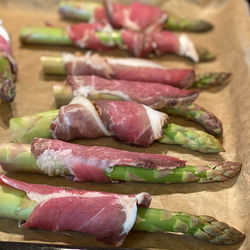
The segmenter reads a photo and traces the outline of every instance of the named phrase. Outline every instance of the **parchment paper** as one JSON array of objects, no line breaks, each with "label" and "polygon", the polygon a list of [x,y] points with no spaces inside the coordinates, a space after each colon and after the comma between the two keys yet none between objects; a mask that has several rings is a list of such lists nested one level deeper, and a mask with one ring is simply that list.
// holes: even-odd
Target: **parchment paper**
[{"label": "parchment paper", "polygon": [[[133,248],[184,249],[250,249],[250,242],[249,238],[250,228],[249,224],[250,216],[250,199],[249,195],[250,187],[250,156],[249,152],[250,144],[250,121],[249,117],[250,103],[249,73],[250,57],[250,25],[247,4],[241,0],[170,0],[168,1],[150,1],[173,14],[191,18],[203,18],[213,23],[215,27],[211,32],[204,34],[190,34],[196,44],[206,46],[218,56],[216,61],[194,65],[189,62],[174,56],[167,55],[153,60],[169,67],[194,67],[198,73],[213,71],[231,71],[233,75],[231,83],[225,86],[207,91],[203,91],[196,102],[216,114],[223,122],[224,130],[223,142],[226,152],[219,155],[206,155],[189,151],[176,146],[169,146],[157,143],[146,149],[133,147],[116,142],[109,138],[103,138],[95,140],[77,140],[80,144],[109,146],[121,149],[144,152],[159,153],[165,153],[185,159],[191,163],[198,164],[208,161],[229,160],[236,160],[244,164],[240,175],[223,183],[199,184],[173,184],[169,185],[124,183],[118,184],[73,183],[62,178],[52,178],[45,176],[26,174],[6,174],[10,177],[20,180],[33,183],[41,183],[85,189],[129,194],[147,191],[154,195],[151,207],[168,209],[174,211],[180,211],[200,215],[210,215],[235,227],[248,235],[242,244],[231,246],[219,246],[200,241],[191,236],[182,236],[171,234],[136,232],[131,232],[127,238],[123,246]],[[0,17],[11,35],[13,52],[18,63],[17,97],[12,104],[0,103],[0,142],[6,142],[10,141],[8,122],[10,118],[48,110],[55,108],[52,91],[52,81],[62,81],[61,77],[44,77],[41,71],[40,56],[45,55],[57,55],[63,51],[73,52],[78,50],[70,47],[28,46],[22,46],[18,40],[18,35],[21,29],[26,26],[43,26],[45,21],[58,25],[67,25],[67,21],[61,20],[57,12],[57,1],[46,1],[38,0],[34,1],[2,0],[0,4]],[[78,233],[52,232],[19,229],[16,221],[0,218],[0,241],[18,241],[69,244],[84,246],[106,246],[92,237]],[[126,57],[130,55],[126,52],[117,50],[106,54],[115,56]],[[172,119],[176,122],[189,126],[195,126],[190,122],[185,122],[181,119]]]}]

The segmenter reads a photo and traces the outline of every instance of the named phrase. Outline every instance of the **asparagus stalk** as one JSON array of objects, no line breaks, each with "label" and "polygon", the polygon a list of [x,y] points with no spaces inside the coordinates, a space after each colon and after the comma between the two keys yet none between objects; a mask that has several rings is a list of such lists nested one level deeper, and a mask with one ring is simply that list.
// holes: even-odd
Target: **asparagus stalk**
[{"label": "asparagus stalk", "polygon": [[211,30],[213,27],[214,26],[210,23],[203,20],[195,19],[196,20],[191,20],[183,18],[179,19],[173,16],[169,16],[171,17],[168,17],[163,27],[164,29],[176,31],[196,32],[205,32]]},{"label": "asparagus stalk", "polygon": [[[61,1],[59,7],[59,11],[62,16],[69,19],[74,19],[79,21],[83,21],[87,22],[94,17],[94,10],[97,8],[101,8],[102,6],[101,4],[90,2],[85,3],[87,2],[71,0],[69,1]],[[168,17],[168,18],[163,26],[164,29],[171,30],[179,31],[198,32],[205,32],[210,30],[213,28],[212,24],[202,20],[192,20],[181,18],[183,19],[179,19],[173,16]]]},{"label": "asparagus stalk", "polygon": [[221,136],[223,132],[223,129],[221,121],[214,115],[203,108],[193,103],[191,104],[183,105],[170,107],[163,110],[168,114],[183,117],[188,120],[194,121],[201,125],[208,132],[216,136]]},{"label": "asparagus stalk", "polygon": [[[217,163],[213,163],[202,166],[198,166],[188,165],[171,170],[155,170],[136,167],[124,166],[114,166],[112,171],[105,171],[105,175],[110,179],[114,181],[122,181],[131,182],[135,181],[140,182],[163,183],[169,184],[174,183],[184,183],[191,182],[202,183],[223,181],[236,175],[241,170],[241,164],[234,162],[219,162]],[[25,172],[44,173],[38,166],[34,155],[32,154],[30,144],[1,143],[0,146],[0,164],[6,171],[21,172]],[[60,165],[60,169],[64,168],[64,173],[69,175],[70,174],[65,166]]]},{"label": "asparagus stalk", "polygon": [[[132,230],[140,231],[155,232],[177,232],[185,234],[189,234],[199,239],[208,241],[212,243],[221,244],[235,244],[244,240],[245,235],[234,228],[222,222],[217,221],[216,219],[208,216],[197,216],[180,212],[173,212],[161,209],[149,208],[144,208],[138,207],[136,221]],[[30,199],[26,193],[3,184],[0,184],[0,216],[11,219],[25,221],[32,213],[37,205],[36,201]]]},{"label": "asparagus stalk", "polygon": [[15,95],[15,87],[14,80],[15,82],[15,77],[12,72],[10,63],[8,59],[0,56],[0,97],[3,101],[10,102],[14,99]]},{"label": "asparagus stalk", "polygon": [[[20,39],[22,43],[27,44],[33,44],[56,45],[74,45],[64,29],[55,27],[27,27],[23,28],[20,34]],[[109,47],[118,46],[123,47],[122,32],[118,30],[114,30],[112,31],[97,31],[95,34],[97,38],[101,41],[101,43]],[[215,59],[215,55],[214,55],[204,48],[196,48],[198,53],[200,62],[205,61],[210,61]]]},{"label": "asparagus stalk", "polygon": [[[223,147],[217,139],[210,135],[205,132],[193,129],[188,129],[178,125],[170,123],[163,129],[163,137],[159,141],[160,143],[181,145],[180,146],[204,153],[218,153],[223,151]],[[37,113],[32,115],[16,118],[12,118],[10,121],[10,127],[12,139],[13,142],[17,142],[30,143],[35,137],[46,138],[51,138],[52,136],[49,130],[52,121],[58,114],[59,110],[53,110],[47,112]]]},{"label": "asparagus stalk", "polygon": [[[221,85],[230,78],[230,73],[220,72],[212,72],[208,73],[202,74],[197,74],[194,82],[191,87],[192,88],[207,88]],[[50,74],[65,75],[67,74],[65,66],[63,61],[62,56],[42,56],[41,59],[43,71],[46,74]]]}]

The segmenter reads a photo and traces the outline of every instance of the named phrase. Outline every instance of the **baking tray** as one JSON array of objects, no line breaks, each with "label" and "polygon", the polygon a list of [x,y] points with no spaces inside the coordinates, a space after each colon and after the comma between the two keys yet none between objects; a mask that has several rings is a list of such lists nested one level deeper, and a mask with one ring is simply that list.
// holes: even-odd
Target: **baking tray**
[{"label": "baking tray", "polygon": [[[202,91],[196,103],[201,105],[217,115],[222,120],[224,127],[224,135],[222,139],[226,152],[216,155],[208,155],[192,152],[176,146],[161,145],[156,143],[147,149],[134,147],[116,142],[109,138],[103,138],[92,140],[78,140],[74,142],[89,145],[96,145],[109,146],[125,150],[155,153],[164,153],[182,158],[194,164],[200,164],[207,161],[236,160],[243,164],[243,169],[238,176],[222,183],[198,184],[173,184],[169,185],[157,184],[128,183],[114,184],[80,183],[74,183],[58,177],[53,178],[32,174],[20,174],[8,173],[7,176],[31,183],[41,183],[92,190],[130,194],[145,191],[150,192],[153,196],[151,207],[162,208],[174,211],[180,211],[200,215],[206,214],[228,223],[248,235],[250,231],[249,221],[250,217],[250,198],[249,194],[250,188],[249,152],[250,146],[250,121],[249,117],[250,103],[249,73],[250,53],[249,24],[248,8],[246,2],[237,0],[171,0],[167,1],[147,1],[161,7],[176,15],[192,18],[203,18],[213,23],[215,27],[213,31],[203,34],[189,34],[196,44],[206,46],[217,55],[217,60],[210,63],[193,64],[175,56],[167,55],[152,60],[168,67],[194,67],[197,72],[201,73],[211,71],[229,71],[233,73],[232,81],[227,85],[206,91]],[[0,5],[0,16],[11,36],[13,51],[18,64],[17,96],[12,104],[0,103],[0,142],[10,142],[10,135],[8,124],[10,118],[49,110],[55,108],[52,91],[53,81],[61,81],[62,77],[45,77],[42,73],[39,58],[43,55],[57,55],[63,52],[76,52],[76,48],[57,46],[22,46],[17,38],[21,29],[26,26],[40,26],[47,22],[57,25],[66,25],[70,23],[61,19],[57,12],[58,1],[26,0],[1,0]],[[18,229],[17,222],[7,219],[0,219],[0,241],[74,245],[88,247],[108,247],[90,236],[72,232],[50,232],[39,230]],[[243,243],[232,246],[220,246],[197,240],[190,236],[181,236],[173,234],[150,233],[144,232],[131,232],[128,236],[122,247],[129,248],[184,249],[250,249],[249,236]],[[117,50],[103,54],[124,57],[129,56],[128,52]],[[186,122],[181,119],[172,119],[176,122],[186,126],[196,126],[190,122]]]}]

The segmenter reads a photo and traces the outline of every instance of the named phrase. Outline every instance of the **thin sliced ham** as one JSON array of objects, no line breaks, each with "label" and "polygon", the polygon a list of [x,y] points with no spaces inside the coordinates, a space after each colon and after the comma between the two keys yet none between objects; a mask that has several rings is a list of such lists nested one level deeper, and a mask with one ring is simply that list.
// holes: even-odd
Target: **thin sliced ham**
[{"label": "thin sliced ham", "polygon": [[107,147],[93,146],[85,146],[63,142],[58,140],[48,139],[39,139],[37,138],[32,141],[31,148],[31,153],[35,156],[37,165],[42,171],[51,176],[66,176],[71,175],[75,181],[84,181],[107,182],[111,181],[106,177],[105,172],[112,172],[114,166],[122,166],[139,167],[147,169],[166,170],[170,170],[184,165],[186,162],[173,157],[157,154],[149,154],[119,150]]},{"label": "thin sliced ham", "polygon": [[10,38],[8,33],[4,27],[2,26],[2,22],[0,19],[0,57],[4,57],[4,58],[8,59],[9,62],[11,66],[11,69],[14,76],[17,72],[17,65],[15,60],[13,57],[12,50],[10,44]]},{"label": "thin sliced ham", "polygon": [[36,202],[36,206],[26,221],[21,226],[25,228],[37,228],[45,230],[59,231],[70,230],[89,234],[93,236],[98,240],[108,244],[113,244],[117,246],[121,245],[129,232],[134,225],[137,213],[137,206],[143,206],[148,207],[151,201],[151,197],[149,193],[142,193],[135,195],[124,195],[91,191],[77,190],[45,185],[33,184],[26,183],[0,175],[0,183],[25,192],[30,199]]},{"label": "thin sliced ham", "polygon": [[97,54],[88,53],[83,56],[76,56],[69,54],[62,54],[64,64],[68,75],[95,75],[109,79],[116,79],[134,81],[148,82],[152,82],[170,85],[180,88],[186,88],[190,86],[195,79],[195,74],[193,69],[168,69],[163,67],[158,64],[146,60],[130,58],[115,58],[103,57]]},{"label": "thin sliced ham", "polygon": [[53,138],[67,141],[79,138],[97,138],[101,136],[110,136],[133,145],[144,146],[148,146],[153,143],[153,141],[162,137],[162,129],[167,121],[168,117],[166,114],[152,109],[148,107],[134,102],[116,101],[97,101],[92,103],[82,96],[77,96],[72,100],[70,104],[60,108],[58,116],[52,121],[50,129]]},{"label": "thin sliced ham", "polygon": [[[160,29],[162,24],[167,20],[167,14],[157,7],[144,4],[137,2],[133,2],[129,5],[125,5],[120,3],[113,3],[108,0],[104,0],[104,12],[109,22],[113,27],[117,29],[124,28],[129,30],[138,31],[146,31],[158,28]],[[103,15],[97,14],[94,19],[98,21],[103,21]]]},{"label": "thin sliced ham", "polygon": [[[194,45],[187,35],[183,35],[179,36],[171,32],[152,29],[150,32],[138,32],[130,30],[123,29],[119,35],[121,35],[122,43],[120,47],[124,49],[125,48],[132,52],[134,56],[139,57],[144,57],[151,53],[155,53],[159,55],[166,53],[174,53],[174,54],[188,57],[195,62],[199,62],[199,57]],[[70,38],[75,45],[81,48],[85,48],[102,51],[105,50],[115,48],[116,45],[111,38],[109,42],[106,41],[102,42],[98,37],[96,32],[101,31],[106,31],[104,32],[112,31],[109,26],[99,23],[78,23],[78,24],[70,26],[67,31]],[[107,35],[113,35],[111,33]]]},{"label": "thin sliced ham", "polygon": [[69,75],[67,78],[67,83],[71,88],[74,96],[81,95],[86,97],[93,96],[101,94],[108,94],[120,98],[121,100],[132,101],[143,104],[155,109],[160,109],[173,106],[173,105],[191,103],[196,99],[198,95],[198,91],[186,90],[181,90],[177,88],[171,86],[155,83],[147,83],[135,81],[117,80],[111,80],[103,78],[96,76],[75,76]]}]

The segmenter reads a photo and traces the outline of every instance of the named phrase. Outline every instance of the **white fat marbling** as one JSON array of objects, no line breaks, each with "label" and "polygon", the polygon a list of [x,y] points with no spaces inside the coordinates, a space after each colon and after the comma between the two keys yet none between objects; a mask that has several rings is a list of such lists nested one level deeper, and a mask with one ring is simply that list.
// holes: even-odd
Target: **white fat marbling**
[{"label": "white fat marbling", "polygon": [[2,25],[2,20],[0,20],[0,36],[2,36],[6,41],[10,41],[10,37],[8,33],[4,27]]},{"label": "white fat marbling", "polygon": [[142,105],[145,107],[148,117],[149,118],[152,130],[153,130],[154,140],[159,139],[162,137],[162,129],[165,123],[168,118],[167,114],[157,111],[145,105]]},{"label": "white fat marbling", "polygon": [[137,205],[136,198],[132,198],[127,196],[121,196],[123,197],[119,197],[119,203],[122,205],[123,209],[121,209],[125,212],[126,216],[125,222],[123,224],[123,231],[121,234],[121,235],[125,233],[126,234],[130,233],[129,232],[132,228],[135,222],[137,214]]},{"label": "white fat marbling", "polygon": [[114,65],[117,64],[128,66],[139,67],[150,67],[157,68],[168,69],[165,67],[161,66],[161,65],[156,63],[149,60],[140,59],[132,58],[118,58],[106,57],[106,58],[108,62],[109,63]]},{"label": "white fat marbling", "polygon": [[80,104],[84,106],[88,110],[91,112],[96,122],[96,123],[103,132],[105,135],[110,136],[110,133],[106,128],[100,118],[93,104],[86,98],[82,96],[75,96],[70,103],[71,104]]},{"label": "white fat marbling", "polygon": [[181,34],[179,38],[180,46],[180,55],[185,56],[191,58],[194,62],[198,62],[199,60],[199,56],[192,41],[191,40],[186,34]]}]

